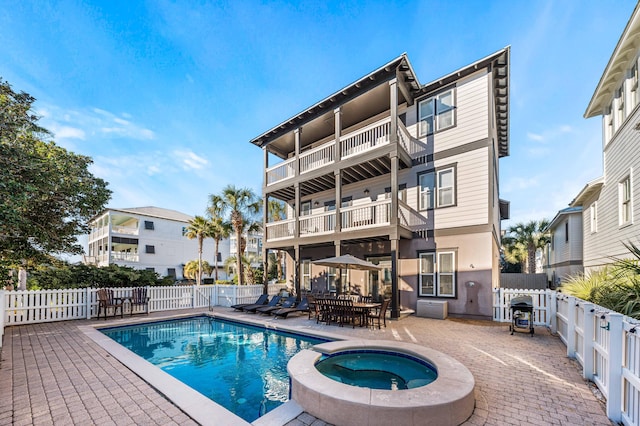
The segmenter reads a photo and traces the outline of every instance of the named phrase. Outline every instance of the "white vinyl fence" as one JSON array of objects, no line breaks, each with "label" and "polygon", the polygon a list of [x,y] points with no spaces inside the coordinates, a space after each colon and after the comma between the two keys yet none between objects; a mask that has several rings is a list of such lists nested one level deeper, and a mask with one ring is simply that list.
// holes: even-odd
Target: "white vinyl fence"
[{"label": "white vinyl fence", "polygon": [[[97,290],[96,288],[47,290],[25,291],[10,291],[0,290],[0,348],[5,326],[29,324],[79,319],[89,319],[98,315]],[[229,285],[203,285],[199,286],[188,286],[147,287],[147,294],[150,298],[149,307],[150,312],[182,309],[203,308],[214,306],[229,306],[239,303],[249,303],[256,300],[263,292],[263,285],[249,285],[245,286]],[[132,288],[114,288],[114,297],[124,297],[131,294]],[[269,295],[277,294],[281,289],[286,288],[286,284],[270,284],[268,290]]]},{"label": "white vinyl fence", "polygon": [[567,356],[576,359],[582,368],[583,377],[594,382],[607,400],[606,408],[608,417],[614,422],[626,425],[640,425],[640,335],[640,322],[586,301],[550,290],[528,290],[494,289],[494,321],[511,322],[510,301],[513,297],[524,295],[532,295],[534,308],[534,324],[549,327],[552,332],[558,335],[567,348]]}]

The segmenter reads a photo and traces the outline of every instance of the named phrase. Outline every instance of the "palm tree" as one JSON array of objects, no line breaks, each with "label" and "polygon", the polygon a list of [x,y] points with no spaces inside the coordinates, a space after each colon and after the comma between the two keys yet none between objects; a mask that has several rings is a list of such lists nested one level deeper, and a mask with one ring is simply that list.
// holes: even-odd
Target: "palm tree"
[{"label": "palm tree", "polygon": [[194,239],[197,238],[198,242],[198,273],[196,280],[197,285],[201,285],[202,271],[202,260],[203,242],[205,238],[211,237],[212,233],[212,227],[210,222],[205,218],[201,216],[196,216],[194,219],[190,220],[186,229],[185,236],[190,239]]},{"label": "palm tree", "polygon": [[[510,248],[509,252],[522,262],[525,260],[523,255],[526,253],[526,257],[527,273],[535,273],[535,256],[537,249],[543,248],[549,241],[549,235],[543,232],[549,224],[548,220],[544,219],[539,221],[533,220],[527,223],[518,223],[508,229],[508,234],[503,240],[503,246]],[[508,260],[510,255],[507,255],[507,250],[505,250],[505,256]]]},{"label": "palm tree", "polygon": [[186,263],[184,267],[183,272],[184,276],[191,279],[193,278],[197,279],[200,269],[201,269],[204,274],[210,276],[213,271],[213,266],[206,261],[202,261],[200,265],[200,261],[193,260]]},{"label": "palm tree", "polygon": [[233,185],[229,185],[223,189],[221,196],[211,196],[210,203],[210,208],[222,215],[229,211],[231,224],[236,236],[238,250],[236,258],[236,265],[239,285],[243,285],[243,265],[241,260],[242,254],[246,246],[246,241],[243,237],[243,233],[256,231],[260,228],[260,224],[254,219],[260,209],[260,202],[251,189],[245,188],[237,188]]},{"label": "palm tree", "polygon": [[[285,204],[279,201],[275,200],[269,200],[268,205],[268,213],[271,221],[276,222],[282,220],[286,217],[286,209]],[[276,250],[277,274],[276,280],[280,280],[283,276],[282,271],[282,250]]]},{"label": "palm tree", "polygon": [[215,245],[214,255],[215,275],[215,281],[218,282],[218,277],[217,258],[219,250],[219,244],[221,240],[228,238],[232,229],[231,224],[225,220],[222,216],[223,211],[221,211],[222,201],[221,197],[212,194],[211,198],[210,205],[207,209],[207,214],[211,224],[211,233],[210,237],[214,239]]}]

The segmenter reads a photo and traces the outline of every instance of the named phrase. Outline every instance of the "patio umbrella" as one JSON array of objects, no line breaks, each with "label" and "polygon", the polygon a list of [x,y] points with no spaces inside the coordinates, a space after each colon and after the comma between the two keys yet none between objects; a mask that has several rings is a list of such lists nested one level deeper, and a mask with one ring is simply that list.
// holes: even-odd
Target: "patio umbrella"
[{"label": "patio umbrella", "polygon": [[351,255],[347,254],[344,255],[312,261],[313,264],[341,269],[371,270],[378,270],[382,269],[382,268],[370,262],[363,260]]}]

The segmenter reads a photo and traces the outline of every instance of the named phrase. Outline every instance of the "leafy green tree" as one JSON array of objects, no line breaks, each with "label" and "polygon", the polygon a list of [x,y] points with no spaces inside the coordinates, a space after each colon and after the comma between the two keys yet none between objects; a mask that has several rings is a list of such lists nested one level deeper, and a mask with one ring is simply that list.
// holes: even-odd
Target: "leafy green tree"
[{"label": "leafy green tree", "polygon": [[223,205],[221,197],[212,194],[210,204],[207,210],[207,215],[209,216],[209,220],[211,224],[211,236],[214,240],[215,246],[214,254],[215,276],[215,281],[218,282],[218,270],[217,266],[218,262],[217,258],[219,250],[219,244],[221,240],[228,238],[232,230],[232,226],[230,222],[224,220],[223,213],[221,206]]},{"label": "leafy green tree", "polygon": [[160,278],[156,272],[145,270],[139,270],[129,267],[114,265],[99,267],[93,265],[75,264],[71,265],[64,263],[56,265],[39,266],[29,273],[28,288],[32,290],[43,289],[55,289],[97,287],[128,287],[172,285],[174,280],[170,277]]},{"label": "leafy green tree", "polygon": [[202,274],[203,270],[202,267],[203,263],[202,256],[204,239],[212,236],[213,232],[211,223],[205,218],[201,216],[196,216],[194,219],[190,220],[186,229],[185,236],[190,239],[197,239],[198,245],[198,272],[196,278],[197,285],[201,285]]},{"label": "leafy green tree", "polygon": [[33,97],[23,92],[15,93],[9,83],[0,78],[0,266],[6,268],[22,267],[51,261],[53,255],[65,253],[82,254],[82,249],[75,236],[89,232],[88,221],[102,210],[112,194],[105,181],[92,175],[87,168],[92,162],[91,158],[70,152],[54,143],[51,133],[38,125],[38,118],[32,111]]},{"label": "leafy green tree", "polygon": [[549,236],[544,231],[549,224],[548,220],[544,219],[539,221],[534,220],[527,223],[518,223],[508,229],[508,234],[502,240],[503,247],[505,258],[508,262],[526,264],[526,268],[523,267],[523,271],[530,273],[535,273],[535,255],[537,250],[542,248],[549,242]]},{"label": "leafy green tree", "polygon": [[251,189],[245,188],[237,188],[233,185],[228,185],[223,190],[220,196],[211,196],[210,201],[210,208],[216,209],[220,214],[229,213],[230,221],[236,236],[238,250],[236,258],[236,268],[238,279],[238,284],[242,285],[244,281],[243,276],[243,264],[241,259],[246,247],[246,241],[243,236],[243,234],[256,231],[261,228],[260,223],[255,219],[260,210],[260,202]]}]

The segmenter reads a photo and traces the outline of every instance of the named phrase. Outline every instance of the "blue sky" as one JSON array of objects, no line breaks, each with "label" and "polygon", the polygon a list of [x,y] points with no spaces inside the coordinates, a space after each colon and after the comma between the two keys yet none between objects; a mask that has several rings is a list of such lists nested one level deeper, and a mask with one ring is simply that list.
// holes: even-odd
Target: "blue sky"
[{"label": "blue sky", "polygon": [[598,118],[586,120],[582,116],[611,54],[636,4],[632,1],[465,1],[337,2],[167,1],[46,1],[4,0],[0,13],[0,77],[37,98],[36,109],[60,146],[94,158],[92,173],[108,181],[113,194],[109,207],[135,207],[153,205],[195,215],[204,213],[209,195],[231,183],[262,192],[262,152],[248,141],[406,51],[421,82],[429,82],[511,44],[510,156],[501,160],[501,197],[511,201],[511,220],[502,226],[532,219],[550,218],[567,205],[587,182],[602,174],[601,123]]}]

